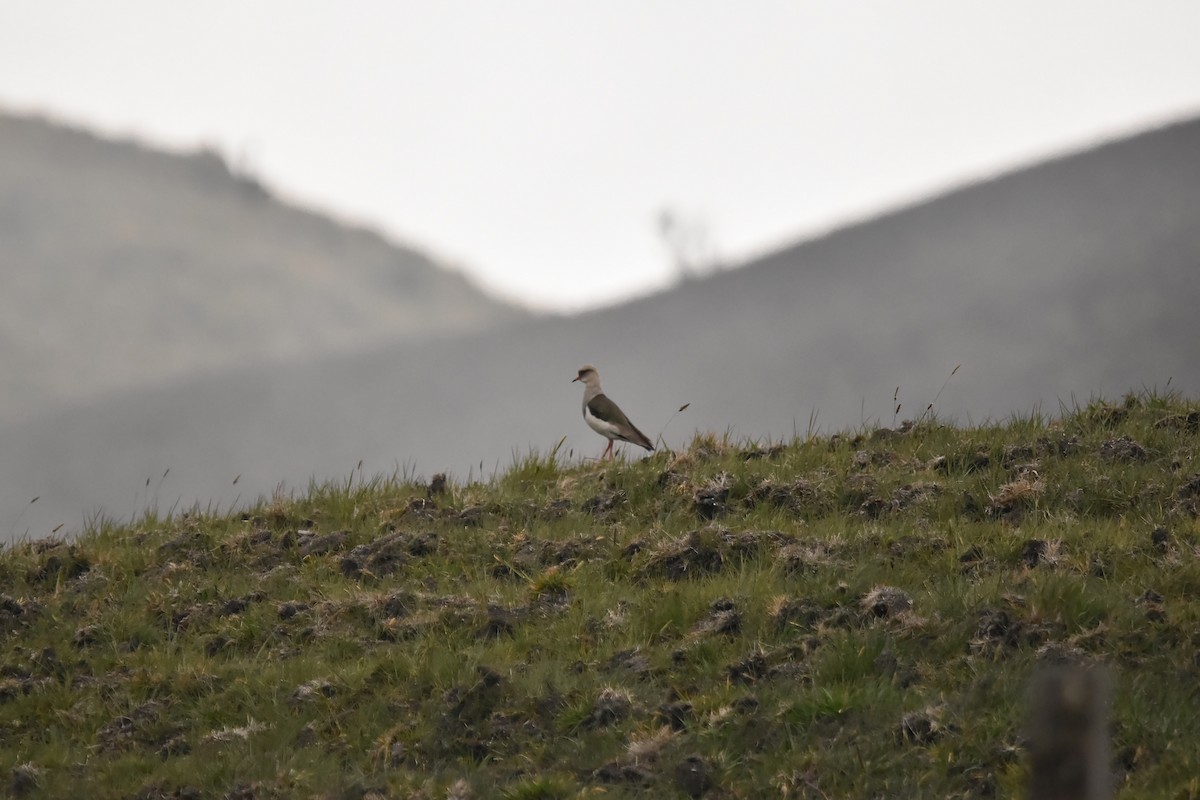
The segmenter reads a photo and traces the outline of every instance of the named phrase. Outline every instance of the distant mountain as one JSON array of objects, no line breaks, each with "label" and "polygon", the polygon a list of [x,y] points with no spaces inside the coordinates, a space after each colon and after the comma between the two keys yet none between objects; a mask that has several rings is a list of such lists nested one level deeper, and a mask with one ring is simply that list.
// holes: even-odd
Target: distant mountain
[{"label": "distant mountain", "polygon": [[918,417],[933,400],[940,418],[969,422],[1023,414],[1149,386],[1200,394],[1200,121],[1189,121],[1037,165],[800,244],[745,266],[640,301],[567,319],[537,319],[487,336],[469,336],[277,369],[242,369],[222,377],[159,387],[0,431],[7,452],[0,464],[0,526],[36,535],[61,522],[74,526],[88,509],[124,515],[150,500],[225,503],[311,478],[347,477],[361,458],[368,473],[400,468],[427,475],[447,468],[460,479],[508,464],[513,452],[552,447],[564,435],[563,453],[598,455],[604,444],[580,418],[581,390],[569,382],[582,362],[598,364],[606,387],[643,431],[655,438],[683,403],[691,405],[665,428],[664,440],[677,445],[695,428],[777,439],[807,430],[812,416],[822,430]]},{"label": "distant mountain", "polygon": [[0,114],[0,357],[6,388],[0,396],[0,418],[11,418],[66,402],[84,403],[103,395],[261,361],[292,361],[355,350],[384,341],[417,340],[486,329],[526,317],[525,313],[490,297],[428,257],[379,236],[282,202],[253,177],[236,173],[212,150],[174,156],[130,142],[113,141],[40,119]]}]

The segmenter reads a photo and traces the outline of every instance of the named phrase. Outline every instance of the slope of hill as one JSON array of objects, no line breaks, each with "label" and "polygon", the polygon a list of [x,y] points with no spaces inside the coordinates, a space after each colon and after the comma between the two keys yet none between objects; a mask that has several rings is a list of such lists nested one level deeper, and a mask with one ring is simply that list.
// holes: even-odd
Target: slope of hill
[{"label": "slope of hill", "polygon": [[[1157,130],[975,185],[769,256],[762,261],[629,304],[568,319],[538,319],[504,331],[281,368],[246,368],[218,378],[165,386],[0,431],[11,455],[0,466],[0,504],[13,534],[78,523],[88,510],[127,515],[148,500],[223,503],[271,492],[279,481],[302,486],[311,477],[346,475],[362,459],[368,471],[489,472],[532,447],[548,449],[565,436],[564,452],[598,454],[603,444],[581,421],[574,372],[582,362],[597,363],[609,392],[652,439],[684,403],[691,404],[665,431],[669,443],[695,428],[777,439],[815,423],[828,432],[874,419],[889,424],[922,415],[934,400],[940,418],[967,422],[1037,407],[1050,414],[1096,394],[1114,396],[1144,386],[1200,393],[1200,337],[1195,336],[1200,279],[1200,121]],[[26,505],[38,495],[41,517]]]},{"label": "slope of hill", "polygon": [[1115,406],[1094,404],[1051,424],[1029,417],[1004,425],[957,429],[925,423],[903,433],[800,438],[766,448],[709,437],[635,463],[571,465],[554,457],[525,459],[487,484],[353,478],[256,505],[242,513],[147,519],[90,532],[73,542],[29,542],[0,550],[0,775],[14,797],[263,798],[508,798],[526,800],[603,796],[673,798],[1026,797],[1032,771],[1025,687],[1040,666],[1069,664],[1105,670],[1112,676],[1111,767],[1121,798],[1192,798],[1200,768],[1196,703],[1200,562],[1200,405],[1143,394]]},{"label": "slope of hill", "polygon": [[250,176],[232,174],[224,161],[211,151],[175,156],[30,118],[0,114],[0,269],[5,281],[0,297],[0,361],[7,376],[0,417],[8,418],[63,402],[85,402],[105,394],[256,361],[297,359],[350,350],[385,340],[411,340],[484,329],[523,317],[523,313],[491,298],[416,251],[279,201]]}]

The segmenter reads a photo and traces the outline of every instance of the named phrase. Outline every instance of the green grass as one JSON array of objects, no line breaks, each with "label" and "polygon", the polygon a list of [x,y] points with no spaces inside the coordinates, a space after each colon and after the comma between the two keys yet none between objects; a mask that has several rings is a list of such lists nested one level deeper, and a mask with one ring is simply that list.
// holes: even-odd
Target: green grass
[{"label": "green grass", "polygon": [[487,483],[453,484],[436,496],[411,478],[351,478],[225,516],[198,512],[119,525],[100,523],[72,541],[24,542],[0,551],[0,792],[29,797],[250,798],[572,798],[592,795],[674,797],[1006,797],[1022,795],[1027,778],[1023,731],[1027,680],[1045,659],[1105,664],[1113,674],[1113,764],[1120,796],[1180,798],[1200,796],[1200,472],[1197,404],[1175,396],[1141,395],[966,429],[926,420],[905,432],[854,431],[764,444],[700,435],[685,450],[612,465],[533,455]]}]

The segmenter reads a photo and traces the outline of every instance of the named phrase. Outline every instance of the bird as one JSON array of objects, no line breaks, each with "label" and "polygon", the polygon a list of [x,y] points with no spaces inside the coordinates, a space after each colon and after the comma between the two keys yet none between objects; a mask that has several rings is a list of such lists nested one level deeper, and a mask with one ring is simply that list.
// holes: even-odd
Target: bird
[{"label": "bird", "polygon": [[615,440],[619,439],[642,447],[652,452],[656,449],[652,442],[632,424],[618,406],[603,393],[598,372],[594,366],[589,364],[580,368],[577,375],[572,382],[580,381],[584,383],[583,407],[583,416],[589,427],[609,440],[601,459],[607,456],[612,461]]}]

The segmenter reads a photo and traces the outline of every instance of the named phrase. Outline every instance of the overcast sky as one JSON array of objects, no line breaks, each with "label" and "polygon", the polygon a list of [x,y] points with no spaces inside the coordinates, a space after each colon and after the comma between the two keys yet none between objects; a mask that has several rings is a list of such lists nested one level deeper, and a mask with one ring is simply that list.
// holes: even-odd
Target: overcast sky
[{"label": "overcast sky", "polygon": [[880,209],[1050,154],[1200,112],[1200,3],[915,0],[751,2],[660,0],[452,2],[326,2],[215,0],[194,4],[142,0],[0,1],[0,108],[31,111],[173,149],[213,145],[289,199],[371,226],[459,267],[496,292],[542,308],[578,309],[666,285],[674,273],[655,220],[668,207],[705,236],[705,253],[730,263]]}]

